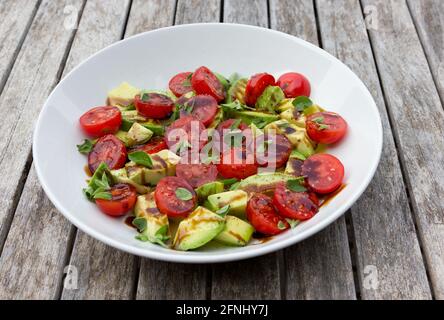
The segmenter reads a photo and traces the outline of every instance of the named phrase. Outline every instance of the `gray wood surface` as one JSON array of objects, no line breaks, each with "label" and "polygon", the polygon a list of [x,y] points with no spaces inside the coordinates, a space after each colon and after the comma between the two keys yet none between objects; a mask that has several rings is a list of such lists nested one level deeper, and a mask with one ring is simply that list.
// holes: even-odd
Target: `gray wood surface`
[{"label": "gray wood surface", "polygon": [[[0,140],[0,175],[9,177],[0,183],[0,298],[57,299],[288,299],[444,299],[444,199],[444,173],[441,169],[444,158],[444,112],[442,103],[444,83],[444,0],[242,0],[67,0],[63,1],[35,0],[2,0],[0,4]],[[384,132],[384,146],[380,166],[368,189],[346,216],[311,238],[285,250],[247,261],[210,265],[183,265],[138,258],[107,246],[77,230],[54,208],[39,185],[30,152],[32,130],[39,111],[51,90],[61,77],[88,56],[123,37],[174,24],[219,21],[250,24],[273,28],[302,38],[324,48],[348,65],[368,86],[380,110]],[[67,265],[75,266],[78,278],[78,289],[65,286]]]},{"label": "gray wood surface", "polygon": [[[315,236],[284,250],[285,270],[286,270],[285,295],[288,299],[356,299],[353,277],[352,266],[345,223],[345,219],[342,217]],[[318,44],[315,15],[312,0],[302,1],[274,1],[270,2],[272,28],[298,36],[314,44]],[[292,18],[287,17],[291,14]]]},{"label": "gray wood surface", "polygon": [[407,185],[429,274],[435,298],[444,298],[444,198],[438,195],[444,194],[444,172],[441,167],[444,162],[444,137],[442,133],[444,129],[444,112],[429,67],[407,6],[405,1],[386,1],[364,0],[363,4],[367,6],[371,5],[376,7],[378,11],[378,30],[370,29],[370,36],[395,136],[406,177]]},{"label": "gray wood surface", "polygon": [[[371,184],[359,201],[352,208],[352,219],[356,252],[357,266],[361,297],[365,299],[426,299],[431,297],[425,269],[409,206],[399,162],[375,65],[359,0],[321,0],[317,3],[323,47],[349,66],[365,83],[370,90],[380,110],[384,132],[384,142],[382,158],[377,172]],[[377,285],[369,282],[374,269]]]}]

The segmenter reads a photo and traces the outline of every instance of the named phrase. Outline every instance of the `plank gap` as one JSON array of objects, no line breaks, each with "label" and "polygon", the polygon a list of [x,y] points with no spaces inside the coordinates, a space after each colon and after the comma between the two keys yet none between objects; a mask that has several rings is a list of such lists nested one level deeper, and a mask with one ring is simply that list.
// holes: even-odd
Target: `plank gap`
[{"label": "plank gap", "polygon": [[[381,90],[383,100],[386,107],[389,125],[393,135],[397,158],[400,165],[402,179],[406,190],[407,200],[416,234],[418,241],[423,264],[424,264],[426,275],[432,299],[435,300],[435,294],[430,275],[427,260],[424,253],[423,246],[423,240],[420,232],[418,232],[417,217],[415,209],[414,211],[413,199],[411,193],[411,186],[401,148],[400,147],[399,135],[393,124],[394,121],[392,111],[388,101],[380,72],[380,68],[376,58],[373,43],[373,38],[367,27],[365,28],[369,42],[369,43],[376,70],[377,75]],[[362,16],[365,22],[364,6],[363,5],[362,0],[359,1]]]},{"label": "plank gap", "polygon": [[71,225],[67,243],[66,246],[66,250],[62,266],[63,270],[60,274],[60,278],[58,282],[58,286],[56,290],[55,299],[56,300],[61,300],[62,295],[64,287],[65,275],[64,268],[70,263],[73,250],[76,238],[77,232],[77,228],[73,225]]},{"label": "plank gap", "polygon": [[287,286],[287,268],[285,252],[284,250],[280,250],[279,252],[278,250],[278,266],[279,270],[280,290],[280,295],[281,300],[287,300],[287,294],[286,296]]},{"label": "plank gap", "polygon": [[206,278],[205,295],[205,299],[207,300],[211,300],[212,298],[212,284],[213,270],[213,266],[214,265],[210,264],[206,266]]},{"label": "plank gap", "polygon": [[356,296],[357,300],[363,300],[361,295],[359,278],[357,268],[358,259],[357,255],[355,233],[353,225],[353,221],[352,215],[350,209],[345,213],[346,229],[347,235],[349,242],[349,247],[351,259],[352,267],[353,278],[355,289]]},{"label": "plank gap", "polygon": [[224,9],[225,1],[223,0],[221,0],[220,5],[220,13],[219,22],[223,23],[224,13]]},{"label": "plank gap", "polygon": [[316,27],[316,31],[318,42],[318,46],[321,48],[323,48],[323,43],[321,33],[321,29],[320,25],[318,12],[317,5],[317,0],[313,0],[313,8],[315,19]]},{"label": "plank gap", "polygon": [[141,257],[137,256],[135,262],[133,274],[134,274],[133,279],[133,285],[132,289],[131,300],[136,300],[137,296],[138,289],[140,276],[141,265],[142,261]]},{"label": "plank gap", "polygon": [[127,7],[124,21],[122,31],[120,35],[120,36],[121,41],[124,37],[126,33],[126,29],[128,24],[130,14],[133,2],[133,0],[129,0],[129,2],[128,7]]},{"label": "plank gap", "polygon": [[173,13],[173,17],[172,26],[176,25],[176,21],[178,6],[179,0],[176,0],[175,3]]}]

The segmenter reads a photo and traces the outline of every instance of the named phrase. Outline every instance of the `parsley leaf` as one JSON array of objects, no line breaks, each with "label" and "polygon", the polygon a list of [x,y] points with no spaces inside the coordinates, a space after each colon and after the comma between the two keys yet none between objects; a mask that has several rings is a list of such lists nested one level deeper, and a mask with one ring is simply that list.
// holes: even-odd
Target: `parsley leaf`
[{"label": "parsley leaf", "polygon": [[129,160],[130,160],[137,164],[144,166],[148,168],[152,168],[153,167],[153,163],[151,158],[148,154],[143,151],[137,151],[130,153],[128,156]]},{"label": "parsley leaf", "polygon": [[290,225],[290,226],[292,229],[296,227],[301,221],[299,220],[292,219],[286,218],[286,220]]},{"label": "parsley leaf", "polygon": [[176,189],[175,193],[177,198],[181,199],[179,200],[187,201],[192,199],[193,197],[192,193],[188,190],[184,188],[180,187]]},{"label": "parsley leaf", "polygon": [[282,220],[280,220],[277,225],[277,226],[280,230],[284,230],[288,227],[287,226]]},{"label": "parsley leaf", "polygon": [[295,98],[292,103],[296,110],[300,112],[313,105],[313,103],[308,97],[304,96],[300,96],[296,98]]},{"label": "parsley leaf", "polygon": [[92,149],[94,144],[92,140],[86,139],[85,139],[83,143],[77,146],[78,151],[83,154],[88,154]]},{"label": "parsley leaf", "polygon": [[297,179],[292,179],[287,181],[286,186],[289,190],[296,192],[305,192],[307,189],[302,185],[303,179],[304,178],[295,178]]}]

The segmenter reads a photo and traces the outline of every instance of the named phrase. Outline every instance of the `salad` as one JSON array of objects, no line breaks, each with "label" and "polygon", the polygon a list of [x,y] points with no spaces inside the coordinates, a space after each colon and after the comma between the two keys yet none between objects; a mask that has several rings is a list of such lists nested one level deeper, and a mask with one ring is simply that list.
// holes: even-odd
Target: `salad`
[{"label": "salad", "polygon": [[346,135],[347,123],[340,115],[325,110],[310,99],[311,88],[308,79],[304,75],[294,72],[285,73],[276,80],[272,74],[258,73],[246,79],[235,74],[227,78],[203,66],[192,72],[181,72],[170,79],[167,90],[142,90],[124,82],[109,92],[106,105],[92,108],[79,118],[80,126],[87,138],[76,148],[87,157],[87,170],[90,176],[83,191],[87,199],[93,202],[103,213],[113,217],[126,216],[135,228],[135,239],[182,251],[197,249],[210,243],[231,246],[247,246],[255,236],[270,237],[281,233],[314,216],[325,201],[343,187],[344,167],[339,159],[325,152],[328,145],[337,143]]}]

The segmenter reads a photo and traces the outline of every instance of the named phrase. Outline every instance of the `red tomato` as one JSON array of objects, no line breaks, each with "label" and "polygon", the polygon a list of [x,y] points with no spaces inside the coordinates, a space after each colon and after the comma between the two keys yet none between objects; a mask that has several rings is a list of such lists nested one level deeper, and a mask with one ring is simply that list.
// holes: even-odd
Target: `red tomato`
[{"label": "red tomato", "polygon": [[216,76],[206,67],[202,66],[195,71],[192,76],[191,81],[192,87],[197,94],[209,95],[215,98],[218,103],[225,99],[225,94],[224,89],[222,85]]},{"label": "red tomato", "polygon": [[302,192],[295,192],[290,190],[286,187],[285,183],[282,183],[277,186],[275,190],[273,199],[273,203],[276,208],[281,216],[292,219],[301,220],[305,220],[309,219],[315,215],[318,211],[318,202],[317,197],[314,193]]},{"label": "red tomato", "polygon": [[216,165],[212,164],[176,164],[176,175],[181,178],[188,182],[194,189],[206,183],[215,181],[217,177],[218,173]]},{"label": "red tomato", "polygon": [[290,158],[287,162],[293,171],[292,171],[291,175],[298,177],[302,176],[302,166],[304,162],[304,161],[301,160],[296,158]]},{"label": "red tomato", "polygon": [[[195,142],[200,141],[198,146],[199,150],[207,143],[207,139],[200,137],[205,128],[201,121],[195,119],[191,116],[185,116],[173,122],[167,129],[165,133],[165,140],[170,150],[176,153],[179,149],[180,141],[187,141],[190,145]],[[193,128],[197,128],[195,133],[193,129],[193,138],[191,134]]]},{"label": "red tomato", "polygon": [[307,117],[306,124],[307,133],[310,138],[314,141],[320,143],[327,144],[331,144],[337,142],[342,139],[345,135],[347,130],[347,124],[345,120],[339,115],[335,113],[331,112],[319,112],[311,115]]},{"label": "red tomato", "polygon": [[95,138],[100,137],[106,134],[113,133],[117,132],[122,122],[122,117],[120,112],[118,108],[113,106],[103,106],[99,107],[96,107],[88,111],[81,116],[79,120],[81,126],[84,132],[88,135]]},{"label": "red tomato", "polygon": [[136,202],[137,193],[133,186],[126,184],[117,184],[112,187],[110,191],[112,198],[111,200],[101,199],[96,199],[95,201],[100,210],[106,214],[112,216],[117,217],[123,215],[133,208]]},{"label": "red tomato", "polygon": [[[155,201],[159,211],[165,214],[169,217],[185,217],[192,212],[196,205],[197,197],[195,192],[188,182],[181,178],[177,177],[170,176],[164,178],[160,180],[156,187],[154,194]],[[178,188],[182,188],[188,190],[192,198],[188,200],[183,200],[179,198],[176,193]]]},{"label": "red tomato", "polygon": [[261,233],[265,235],[275,235],[280,233],[284,231],[290,227],[287,221],[279,216],[274,208],[272,199],[266,195],[260,194],[254,194],[248,202],[246,210],[247,218],[251,224],[252,224],[256,231]]},{"label": "red tomato", "polygon": [[302,167],[302,172],[306,179],[308,186],[315,192],[321,194],[327,194],[333,192],[341,186],[344,175],[344,167],[340,160],[329,154],[315,154],[306,159]]},{"label": "red tomato", "polygon": [[191,82],[191,78],[192,72],[183,72],[174,76],[169,82],[169,89],[173,92],[176,97],[179,97],[191,91],[192,91]]},{"label": "red tomato", "polygon": [[292,72],[288,72],[290,73],[286,73],[279,77],[277,84],[283,91],[287,98],[294,98],[300,96],[304,96],[309,97],[311,92],[311,88],[310,84],[308,80],[304,75],[298,73]]},{"label": "red tomato", "polygon": [[254,152],[247,152],[245,148],[233,147],[225,152],[221,157],[220,162],[217,166],[219,173],[225,178],[232,178],[243,179],[248,177],[257,173],[258,169],[258,165],[254,161]]},{"label": "red tomato", "polygon": [[216,100],[212,96],[206,95],[197,95],[197,96],[190,98],[185,104],[186,107],[191,108],[191,115],[196,119],[201,121],[205,126],[209,126],[213,121],[218,111],[218,104]]},{"label": "red tomato", "polygon": [[[265,152],[263,152],[263,158],[261,153],[257,153],[258,162],[262,166],[271,166],[277,168],[279,168],[286,165],[292,150],[292,146],[289,140],[283,135],[278,134],[276,135],[262,135],[257,138],[256,145],[259,146],[263,144],[265,148]],[[266,141],[271,141],[267,144],[264,144]]]},{"label": "red tomato", "polygon": [[97,168],[102,162],[106,163],[109,169],[117,169],[122,168],[125,164],[127,157],[127,153],[125,145],[117,138],[113,135],[109,134],[102,137],[96,143],[91,151],[88,156],[88,166],[91,173],[94,173]]},{"label": "red tomato", "polygon": [[138,95],[135,96],[135,106],[139,114],[148,118],[157,119],[162,119],[168,116],[172,112],[174,107],[174,103],[172,99],[165,95],[156,93],[144,93],[142,96]]},{"label": "red tomato", "polygon": [[131,151],[143,151],[147,153],[148,154],[154,154],[162,150],[167,149],[168,149],[168,147],[163,137],[157,136],[155,136],[149,140],[149,142],[143,145],[136,146],[131,149]]},{"label": "red tomato", "polygon": [[258,98],[263,92],[266,88],[266,87],[275,85],[275,80],[273,76],[267,73],[259,73],[251,77],[247,83],[245,94],[245,100],[246,104],[252,107],[255,105]]}]

